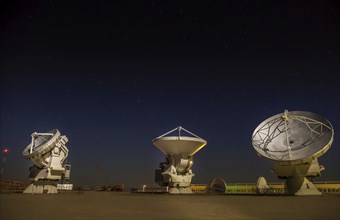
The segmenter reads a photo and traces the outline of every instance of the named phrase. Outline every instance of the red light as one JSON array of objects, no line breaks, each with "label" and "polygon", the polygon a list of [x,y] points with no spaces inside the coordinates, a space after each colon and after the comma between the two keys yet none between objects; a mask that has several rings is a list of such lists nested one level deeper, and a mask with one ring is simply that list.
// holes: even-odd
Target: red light
[{"label": "red light", "polygon": [[7,149],[6,147],[3,151],[3,153],[8,153],[9,151],[8,147]]}]

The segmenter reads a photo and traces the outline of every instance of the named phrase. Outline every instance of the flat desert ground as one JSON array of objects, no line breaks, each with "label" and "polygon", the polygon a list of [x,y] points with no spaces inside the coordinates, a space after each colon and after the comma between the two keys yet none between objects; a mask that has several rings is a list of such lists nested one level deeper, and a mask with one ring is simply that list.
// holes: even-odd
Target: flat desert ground
[{"label": "flat desert ground", "polygon": [[283,196],[262,196],[228,195],[179,195],[157,194],[146,194],[87,191],[83,193],[70,193],[50,195],[44,194],[39,195],[21,194],[0,194],[0,220],[27,220],[31,219],[62,220],[85,220],[96,219],[100,220],[117,219],[121,220],[128,219],[179,219],[181,220],[190,219],[280,219],[284,220],[291,219],[321,219],[325,220],[332,219],[340,220],[340,195],[310,196],[301,197]]}]

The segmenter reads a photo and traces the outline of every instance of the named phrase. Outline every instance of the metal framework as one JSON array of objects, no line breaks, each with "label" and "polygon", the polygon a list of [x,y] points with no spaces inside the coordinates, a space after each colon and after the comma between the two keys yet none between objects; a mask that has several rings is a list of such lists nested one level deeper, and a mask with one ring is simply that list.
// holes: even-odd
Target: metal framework
[{"label": "metal framework", "polygon": [[[332,131],[332,127],[324,123],[309,117],[303,116],[293,115],[289,115],[286,109],[282,117],[275,118],[269,121],[259,128],[252,138],[253,147],[263,151],[264,154],[269,158],[276,160],[292,160],[292,152],[300,149],[308,147],[319,139],[326,134]],[[306,139],[304,142],[299,145],[296,145],[292,148],[291,146],[292,142],[289,138],[290,124],[293,120],[299,121],[305,124],[310,131],[310,138]],[[276,138],[281,135],[285,135],[286,143],[286,149],[279,150],[271,149],[268,145]]]}]

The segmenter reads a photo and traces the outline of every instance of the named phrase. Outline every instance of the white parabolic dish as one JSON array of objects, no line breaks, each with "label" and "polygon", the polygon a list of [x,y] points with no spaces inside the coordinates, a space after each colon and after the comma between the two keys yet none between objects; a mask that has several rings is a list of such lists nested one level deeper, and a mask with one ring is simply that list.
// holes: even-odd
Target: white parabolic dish
[{"label": "white parabolic dish", "polygon": [[195,137],[179,136],[167,136],[165,137],[161,137],[153,140],[153,144],[161,151],[165,154],[168,155],[193,155],[206,145],[208,143],[203,139]]},{"label": "white parabolic dish", "polygon": [[[35,157],[39,157],[44,154],[50,151],[54,146],[58,137],[61,135],[58,129],[54,129],[47,132],[47,134],[52,134],[50,135],[40,135],[37,139],[33,139],[32,143],[31,143],[26,147],[22,153],[23,156],[27,159],[33,158]],[[33,147],[32,145],[33,143]]]},{"label": "white parabolic dish", "polygon": [[275,162],[281,164],[302,164],[315,159],[323,155],[330,147],[333,141],[334,131],[329,121],[318,115],[310,112],[298,111],[285,111],[285,113],[280,113],[269,118],[262,122],[254,131],[252,138],[253,147],[261,157]]}]

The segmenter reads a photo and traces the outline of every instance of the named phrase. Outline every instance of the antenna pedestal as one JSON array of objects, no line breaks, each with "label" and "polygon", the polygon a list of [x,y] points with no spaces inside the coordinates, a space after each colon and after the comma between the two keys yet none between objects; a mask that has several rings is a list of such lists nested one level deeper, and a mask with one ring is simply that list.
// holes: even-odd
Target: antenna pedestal
[{"label": "antenna pedestal", "polygon": [[312,161],[305,164],[297,165],[286,166],[282,165],[275,165],[272,170],[279,175],[277,176],[282,179],[286,179],[287,191],[289,195],[322,195],[322,193],[318,191],[312,182],[307,179],[308,177],[311,178],[317,177],[321,175],[321,171],[324,170],[324,167],[318,163],[317,159]]},{"label": "antenna pedestal", "polygon": [[167,155],[165,162],[160,164],[160,169],[156,171],[156,182],[162,186],[169,186],[169,193],[174,194],[189,194],[193,192],[190,188],[191,182],[194,175],[191,168],[193,164],[192,156],[186,156],[177,155],[173,156]]},{"label": "antenna pedestal", "polygon": [[30,168],[30,172],[29,179],[31,181],[37,181],[45,179],[52,180],[60,180],[62,175],[65,173],[65,168],[61,169],[42,168],[40,168],[35,165],[34,165]]},{"label": "antenna pedestal", "polygon": [[317,189],[313,183],[309,181],[306,177],[300,176],[293,176],[295,177],[291,177],[287,178],[286,183],[287,188],[288,190],[288,194],[291,195],[301,196],[308,195],[321,195],[323,194],[319,191]]}]

